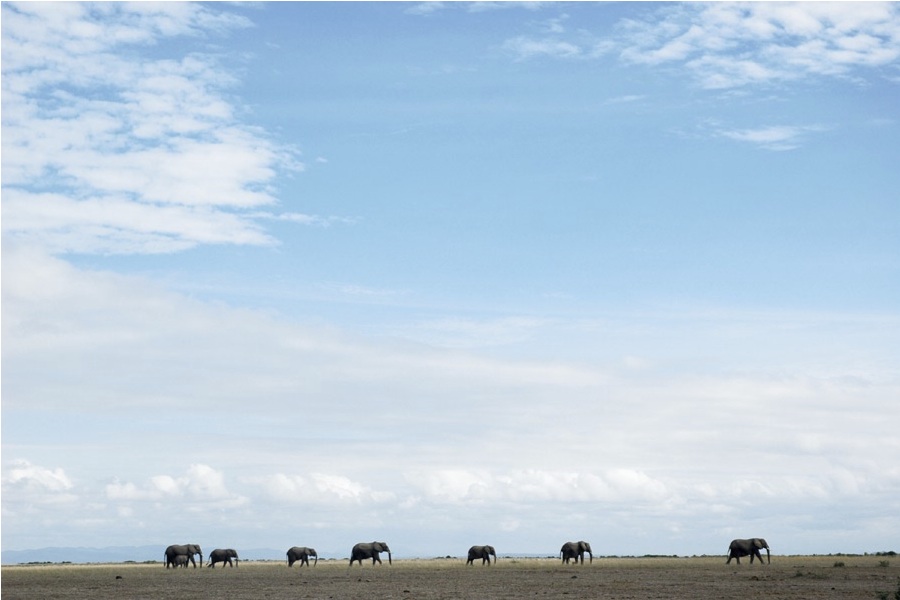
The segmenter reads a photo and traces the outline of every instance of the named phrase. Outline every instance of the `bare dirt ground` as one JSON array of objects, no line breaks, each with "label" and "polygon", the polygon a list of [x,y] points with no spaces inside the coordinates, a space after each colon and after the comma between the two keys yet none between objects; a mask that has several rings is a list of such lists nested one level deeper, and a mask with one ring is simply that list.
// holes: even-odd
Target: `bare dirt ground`
[{"label": "bare dirt ground", "polygon": [[563,566],[558,560],[501,558],[495,566],[464,566],[465,559],[395,560],[393,565],[347,567],[347,561],[319,561],[318,567],[289,568],[282,562],[245,562],[236,568],[165,569],[162,564],[9,566],[2,567],[2,593],[4,600],[47,599],[224,599],[424,599],[518,599],[522,598],[667,599],[715,600],[738,597],[793,600],[812,599],[869,600],[894,599],[900,585],[900,558],[875,556],[829,557],[774,557],[770,565],[749,564],[747,560],[726,566],[724,557],[672,558],[595,558],[593,564]]}]

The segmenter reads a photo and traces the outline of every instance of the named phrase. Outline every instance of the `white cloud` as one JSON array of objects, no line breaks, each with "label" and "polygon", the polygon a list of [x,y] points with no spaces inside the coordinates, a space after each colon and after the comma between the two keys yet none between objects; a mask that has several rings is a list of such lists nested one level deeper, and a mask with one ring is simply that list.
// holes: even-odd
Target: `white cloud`
[{"label": "white cloud", "polygon": [[405,9],[404,13],[415,15],[430,15],[443,10],[446,6],[445,2],[435,1],[428,1],[422,2],[415,3],[411,6]]},{"label": "white cloud", "polygon": [[310,509],[332,509],[335,505],[371,507],[396,504],[395,492],[379,491],[365,484],[342,475],[313,472],[305,475],[278,473],[261,477],[252,477],[247,480],[260,489],[264,497],[259,499],[270,500],[288,506],[303,505]]},{"label": "white cloud", "polygon": [[468,12],[474,13],[508,9],[517,8],[523,8],[527,10],[537,10],[547,3],[537,1],[477,1],[466,4]]},{"label": "white cloud", "polygon": [[3,479],[5,484],[27,489],[31,491],[56,492],[63,492],[73,488],[73,484],[62,468],[52,469],[32,464],[25,460],[14,460]]},{"label": "white cloud", "polygon": [[178,498],[186,502],[186,506],[196,503],[212,501],[219,505],[238,506],[247,502],[245,498],[228,490],[223,473],[207,465],[193,463],[184,475],[177,477],[166,475],[152,476],[147,484],[140,486],[132,482],[122,482],[117,480],[105,485],[104,492],[107,499],[115,501],[156,501],[168,498]]},{"label": "white cloud", "polygon": [[844,76],[856,68],[875,68],[893,63],[900,57],[900,11],[893,3],[868,3],[858,12],[851,3],[720,3],[685,5],[658,11],[656,20],[622,22],[621,57],[630,62],[648,64],[683,63],[704,87],[714,89],[798,79],[810,75]]},{"label": "white cloud", "polygon": [[752,129],[732,130],[724,130],[719,133],[724,137],[738,141],[751,143],[768,150],[790,150],[796,148],[807,134],[824,131],[825,127],[817,126],[773,126]]},{"label": "white cloud", "polygon": [[895,63],[900,57],[900,11],[894,3],[868,3],[858,12],[852,3],[778,2],[747,3],[705,3],[665,6],[641,21],[630,19],[618,22],[616,34],[606,39],[598,39],[579,28],[568,35],[560,20],[547,21],[551,37],[516,36],[505,41],[502,48],[520,61],[543,56],[560,59],[597,58],[614,51],[626,62],[651,66],[683,65],[703,88],[724,89],[794,80],[809,76],[848,76],[860,69],[874,69]]},{"label": "white cloud", "polygon": [[[294,150],[276,143],[260,131],[241,123],[225,93],[235,81],[213,55],[196,54],[155,59],[138,59],[124,50],[128,45],[161,43],[171,36],[197,36],[249,25],[241,19],[198,5],[111,5],[107,7],[74,4],[54,13],[38,5],[4,4],[4,103],[3,150],[4,238],[42,245],[54,252],[127,253],[174,252],[201,244],[274,244],[249,210],[278,203],[273,183],[280,170],[302,170]],[[294,215],[287,220],[305,223]]]},{"label": "white cloud", "polygon": [[582,49],[574,43],[562,40],[550,38],[536,39],[523,36],[507,39],[503,44],[503,49],[521,60],[525,60],[540,56],[548,56],[554,58],[570,58],[582,56]]},{"label": "white cloud", "polygon": [[628,469],[613,469],[603,472],[526,469],[497,473],[482,469],[437,469],[426,472],[409,474],[408,478],[426,501],[455,504],[498,502],[531,505],[553,502],[583,503],[594,502],[620,503],[640,501],[659,501],[668,494],[666,485],[649,477],[644,472]]}]

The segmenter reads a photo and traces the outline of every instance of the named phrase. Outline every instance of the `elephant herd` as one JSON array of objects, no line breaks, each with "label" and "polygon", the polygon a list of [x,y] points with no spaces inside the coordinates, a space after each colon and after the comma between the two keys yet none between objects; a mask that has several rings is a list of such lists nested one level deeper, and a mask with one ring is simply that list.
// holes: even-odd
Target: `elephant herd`
[{"label": "elephant herd", "polygon": [[[770,563],[770,550],[765,538],[752,538],[750,539],[735,539],[730,543],[726,565],[734,558],[740,565],[740,558],[750,556],[751,565],[756,557],[762,563],[761,548],[767,551],[767,562]],[[165,552],[166,568],[187,567],[190,562],[196,568],[195,555],[199,556],[201,565],[203,564],[203,555],[200,546],[195,544],[170,545]],[[390,547],[384,542],[370,542],[354,544],[350,556],[350,566],[357,561],[361,566],[364,559],[371,559],[373,564],[383,564],[379,554],[385,551],[388,555],[389,564],[392,564]],[[559,555],[563,564],[568,564],[572,561],[583,564],[585,552],[589,555],[589,563],[593,560],[591,545],[585,541],[577,542],[567,542],[561,547]],[[289,568],[299,561],[301,567],[305,564],[309,567],[309,556],[315,559],[313,565],[317,565],[318,555],[314,548],[296,546],[289,549],[286,554]],[[489,545],[475,545],[468,550],[466,565],[474,565],[474,560],[481,559],[483,565],[491,565],[491,556],[496,564],[497,556],[494,547]],[[214,568],[216,563],[228,564],[233,567],[239,562],[238,553],[233,549],[216,549],[209,553],[207,566]]]},{"label": "elephant herd", "polygon": [[[165,565],[167,569],[170,567],[176,568],[181,567],[186,568],[190,562],[196,569],[197,564],[194,558],[195,555],[199,556],[201,565],[203,564],[203,557],[202,550],[198,544],[186,544],[184,545],[171,545],[165,549]],[[214,568],[216,563],[227,564],[232,567],[240,561],[237,552],[233,549],[216,549],[209,553],[207,566]]]}]

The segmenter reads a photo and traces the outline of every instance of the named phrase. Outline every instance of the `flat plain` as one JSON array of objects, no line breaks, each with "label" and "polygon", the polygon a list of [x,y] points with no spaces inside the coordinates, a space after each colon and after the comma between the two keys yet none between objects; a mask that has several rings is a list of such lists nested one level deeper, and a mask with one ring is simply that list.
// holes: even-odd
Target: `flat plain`
[{"label": "flat plain", "polygon": [[288,568],[286,563],[243,561],[238,568],[165,569],[162,564],[48,565],[2,566],[2,594],[5,600],[48,599],[200,599],[207,598],[252,599],[454,599],[585,598],[627,600],[668,599],[717,600],[736,597],[763,598],[767,600],[863,600],[894,599],[900,585],[900,557],[863,556],[773,556],[771,564],[725,564],[725,557],[657,558],[595,558],[592,564],[562,565],[558,559],[506,558],[491,566],[465,566],[465,559],[422,559],[396,560],[391,564],[347,567],[347,560],[320,560],[316,567]]}]

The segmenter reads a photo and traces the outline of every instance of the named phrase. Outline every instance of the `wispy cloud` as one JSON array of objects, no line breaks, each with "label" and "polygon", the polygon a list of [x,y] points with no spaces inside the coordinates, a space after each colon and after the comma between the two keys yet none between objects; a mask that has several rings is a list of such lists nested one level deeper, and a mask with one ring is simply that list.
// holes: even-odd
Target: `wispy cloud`
[{"label": "wispy cloud", "polygon": [[466,5],[466,10],[473,13],[516,8],[523,8],[529,10],[537,10],[546,4],[546,2],[534,1],[501,1],[497,2],[489,1],[482,1],[480,2],[471,2]]},{"label": "wispy cloud", "polygon": [[520,60],[525,60],[539,56],[547,56],[555,58],[570,58],[582,56],[582,48],[572,42],[548,38],[540,39],[521,36],[504,41],[503,50],[515,55]]},{"label": "wispy cloud", "polygon": [[631,21],[621,23],[621,57],[630,62],[652,65],[682,63],[703,87],[717,89],[796,79],[811,75],[847,76],[854,68],[873,68],[891,64],[900,57],[900,11],[893,3],[868,3],[857,11],[855,5],[847,3],[722,3],[683,5],[658,12],[659,20]]},{"label": "wispy cloud", "polygon": [[753,144],[765,149],[778,151],[791,150],[800,146],[804,137],[811,133],[824,131],[825,127],[817,126],[771,126],[762,128],[746,129],[723,130],[718,133],[722,136],[734,140]]},{"label": "wispy cloud", "polygon": [[425,1],[416,3],[405,9],[405,13],[415,15],[430,15],[440,11],[447,7],[444,2],[436,1]]},{"label": "wispy cloud", "polygon": [[589,35],[581,28],[568,33],[560,20],[551,21],[552,27],[541,36],[518,36],[508,39],[502,47],[519,61],[544,56],[561,59],[596,58],[615,52],[624,62],[649,66],[682,66],[700,86],[710,89],[722,89],[795,80],[809,76],[852,76],[857,69],[873,69],[895,63],[900,57],[900,9],[894,3],[867,3],[856,11],[856,5],[848,3],[703,3],[665,6],[642,20],[630,19],[619,22],[615,33],[605,38]]},{"label": "wispy cloud", "polygon": [[154,44],[176,36],[208,35],[250,25],[245,20],[197,5],[73,4],[55,8],[41,4],[4,4],[4,125],[3,136],[4,238],[43,244],[54,251],[118,253],[171,252],[206,243],[274,244],[249,210],[278,203],[273,184],[280,171],[303,170],[295,150],[278,144],[259,130],[241,123],[226,91],[235,82],[213,54],[138,59],[124,50],[130,46]]}]

